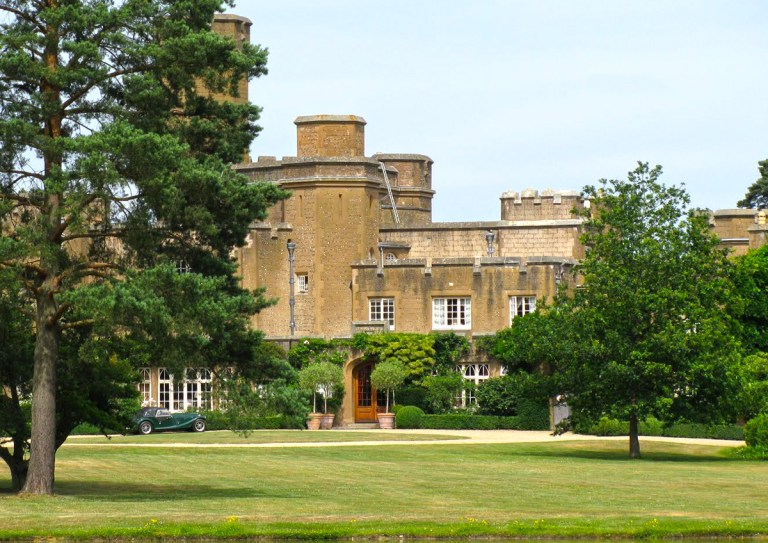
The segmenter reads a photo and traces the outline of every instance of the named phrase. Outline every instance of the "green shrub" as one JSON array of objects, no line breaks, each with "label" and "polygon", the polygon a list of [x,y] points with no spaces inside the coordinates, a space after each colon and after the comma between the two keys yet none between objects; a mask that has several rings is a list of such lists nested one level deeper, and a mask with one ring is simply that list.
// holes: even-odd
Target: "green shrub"
[{"label": "green shrub", "polygon": [[488,379],[481,383],[476,390],[476,395],[478,402],[480,412],[487,415],[508,416],[512,416],[517,414],[518,401],[520,397],[520,389],[519,382],[511,375],[507,375],[501,377]]},{"label": "green shrub", "polygon": [[422,382],[426,390],[426,400],[429,407],[429,411],[433,413],[451,413],[455,407],[456,399],[461,393],[464,388],[470,383],[466,382],[462,375],[457,372],[453,372],[443,375],[431,375],[424,378]]},{"label": "green shrub", "polygon": [[765,449],[768,449],[768,414],[761,414],[747,422],[744,428],[744,438],[747,446]]},{"label": "green shrub", "polygon": [[425,415],[424,411],[418,407],[414,406],[403,406],[396,412],[396,426],[400,429],[415,429],[422,428],[422,422]]},{"label": "green shrub", "polygon": [[651,416],[644,421],[640,422],[639,427],[639,431],[640,435],[649,436],[663,436],[665,428],[663,423],[659,420]]},{"label": "green shrub", "polygon": [[520,371],[502,377],[485,380],[477,388],[476,395],[480,413],[487,415],[508,416],[519,415],[523,409],[531,410],[531,402],[547,411],[547,427],[549,414],[549,397],[550,379],[540,373],[529,373]]},{"label": "green shrub", "polygon": [[229,418],[225,412],[217,410],[207,410],[200,413],[206,418],[206,425],[208,430],[225,430],[230,429]]},{"label": "green shrub", "polygon": [[398,389],[396,396],[397,403],[404,406],[416,406],[426,411],[428,408],[428,403],[426,398],[427,392],[426,388],[418,385],[404,385]]},{"label": "green shrub", "polygon": [[405,406],[401,404],[396,404],[391,407],[391,412],[395,414],[395,415]]},{"label": "green shrub", "polygon": [[96,426],[89,423],[81,423],[72,430],[71,435],[101,435],[102,433],[100,429]]},{"label": "green shrub", "polygon": [[588,433],[600,436],[626,436],[629,432],[629,427],[628,422],[618,420],[607,417],[601,417],[592,427]]}]

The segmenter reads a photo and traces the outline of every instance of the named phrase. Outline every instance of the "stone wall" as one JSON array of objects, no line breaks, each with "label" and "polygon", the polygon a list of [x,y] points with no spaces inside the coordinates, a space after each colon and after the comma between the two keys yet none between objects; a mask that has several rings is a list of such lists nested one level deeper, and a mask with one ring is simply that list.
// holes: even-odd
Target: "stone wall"
[{"label": "stone wall", "polygon": [[488,255],[487,232],[493,233],[493,255],[524,257],[539,256],[580,257],[582,249],[578,241],[580,220],[570,219],[566,220],[540,221],[450,223],[434,223],[422,226],[405,227],[381,226],[381,237],[383,241],[400,242],[410,247],[407,253],[407,258],[472,258]]},{"label": "stone wall", "polygon": [[749,229],[755,225],[757,221],[757,210],[751,209],[729,209],[727,210],[718,210],[711,213],[710,220],[710,225],[714,232],[722,241],[722,245],[729,248],[735,256],[742,255],[746,253],[750,248],[754,248],[751,241],[750,236]]},{"label": "stone wall", "polygon": [[510,324],[509,296],[531,296],[549,298],[553,297],[564,270],[575,264],[573,259],[544,259],[532,261],[499,257],[473,259],[460,258],[438,259],[410,259],[382,265],[375,261],[362,261],[352,265],[353,321],[368,321],[369,298],[393,297],[395,304],[395,330],[425,333],[432,331],[432,299],[438,297],[467,297],[471,299],[471,327],[455,332],[470,335],[494,333]]}]

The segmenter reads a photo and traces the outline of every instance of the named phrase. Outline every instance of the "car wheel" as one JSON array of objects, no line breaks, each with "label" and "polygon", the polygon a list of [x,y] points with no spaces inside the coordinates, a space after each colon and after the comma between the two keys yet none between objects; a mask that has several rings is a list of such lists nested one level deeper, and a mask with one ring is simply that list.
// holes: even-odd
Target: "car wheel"
[{"label": "car wheel", "polygon": [[141,434],[146,435],[152,433],[153,429],[153,427],[151,423],[147,421],[143,421],[139,426],[139,431]]},{"label": "car wheel", "polygon": [[195,420],[192,426],[192,430],[196,432],[201,432],[205,431],[206,427],[206,423],[205,420],[201,419],[196,419],[198,420]]}]

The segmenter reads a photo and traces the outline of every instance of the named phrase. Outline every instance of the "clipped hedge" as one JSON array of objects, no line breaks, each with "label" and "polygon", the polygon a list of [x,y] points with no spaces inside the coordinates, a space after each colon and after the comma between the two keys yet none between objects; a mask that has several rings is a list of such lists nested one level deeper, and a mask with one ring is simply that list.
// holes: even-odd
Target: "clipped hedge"
[{"label": "clipped hedge", "polygon": [[256,430],[273,429],[296,428],[295,422],[291,418],[280,415],[272,416],[243,416],[237,419],[237,423],[233,425],[229,416],[225,413],[221,411],[206,411],[202,414],[206,417],[207,427],[208,430]]},{"label": "clipped hedge", "polygon": [[[640,423],[639,432],[640,436],[659,436],[689,438],[698,438],[740,440],[744,439],[744,428],[737,425],[708,425],[700,423],[675,423],[665,428],[663,423],[650,416],[646,421]],[[591,425],[580,425],[576,428],[578,433],[602,436],[627,436],[629,432],[629,422],[603,417]]]},{"label": "clipped hedge", "polygon": [[102,435],[103,433],[98,427],[93,425],[89,423],[81,423],[72,430],[71,435]]},{"label": "clipped hedge", "polygon": [[460,414],[447,414],[445,415],[425,415],[422,419],[422,424],[421,428],[430,429],[448,429],[457,430],[461,429],[474,430],[512,429],[517,430],[549,430],[549,421],[547,417],[546,424],[541,424],[537,427],[532,427],[531,421],[524,419],[519,416],[504,416],[482,415]]}]

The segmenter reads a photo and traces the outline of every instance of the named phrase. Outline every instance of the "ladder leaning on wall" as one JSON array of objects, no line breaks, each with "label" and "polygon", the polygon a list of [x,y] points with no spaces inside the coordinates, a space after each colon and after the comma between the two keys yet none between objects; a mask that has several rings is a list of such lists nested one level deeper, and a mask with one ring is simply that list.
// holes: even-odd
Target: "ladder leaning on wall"
[{"label": "ladder leaning on wall", "polygon": [[380,162],[380,167],[382,171],[385,184],[387,189],[388,195],[392,208],[395,224],[400,224],[399,215],[397,209],[396,204],[388,177],[386,169],[386,165],[382,162]]}]

